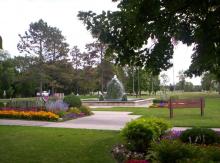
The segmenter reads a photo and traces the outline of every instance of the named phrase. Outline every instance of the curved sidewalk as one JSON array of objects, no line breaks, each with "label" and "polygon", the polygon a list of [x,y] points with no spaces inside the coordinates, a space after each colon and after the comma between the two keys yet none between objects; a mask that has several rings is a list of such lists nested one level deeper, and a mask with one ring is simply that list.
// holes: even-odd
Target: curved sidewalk
[{"label": "curved sidewalk", "polygon": [[32,126],[51,127],[68,128],[72,128],[91,129],[110,130],[119,130],[123,128],[127,122],[140,117],[139,115],[130,115],[131,112],[119,112],[101,111],[93,111],[94,115],[89,116],[76,119],[63,122],[52,122],[38,121],[18,120],[0,119],[0,125],[11,125],[28,126]]},{"label": "curved sidewalk", "polygon": [[[134,119],[141,117],[140,115],[131,115],[130,116],[131,112],[124,112],[104,111],[93,111],[94,115],[89,116],[71,120],[63,122],[54,122],[38,121],[18,120],[0,119],[0,125],[8,125],[29,126],[37,126],[44,127],[73,128],[89,129],[108,130],[120,130],[124,127],[126,123]],[[173,127],[172,130],[178,131],[182,131],[187,129],[191,127]],[[220,132],[220,128],[211,128],[213,129]]]}]

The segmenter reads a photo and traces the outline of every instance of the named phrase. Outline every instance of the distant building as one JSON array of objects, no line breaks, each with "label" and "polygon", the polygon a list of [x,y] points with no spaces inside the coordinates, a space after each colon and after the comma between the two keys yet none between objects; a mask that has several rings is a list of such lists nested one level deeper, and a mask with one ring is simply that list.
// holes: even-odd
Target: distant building
[{"label": "distant building", "polygon": [[2,44],[2,37],[0,35],[0,49],[3,49]]}]

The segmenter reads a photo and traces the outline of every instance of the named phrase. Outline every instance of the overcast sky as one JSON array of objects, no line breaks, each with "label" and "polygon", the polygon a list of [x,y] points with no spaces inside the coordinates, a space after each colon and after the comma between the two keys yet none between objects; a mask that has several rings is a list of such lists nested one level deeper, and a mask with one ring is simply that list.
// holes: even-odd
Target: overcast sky
[{"label": "overcast sky", "polygon": [[[82,22],[78,20],[77,15],[78,11],[86,11],[91,10],[95,12],[101,13],[102,10],[117,10],[117,5],[110,0],[0,0],[0,34],[3,39],[3,48],[8,51],[12,55],[20,55],[17,49],[17,44],[19,40],[18,34],[23,34],[28,29],[31,22],[35,22],[42,18],[45,21],[51,26],[55,26],[61,30],[63,34],[66,38],[71,47],[75,45],[79,46],[83,52],[84,45],[92,41],[93,40],[90,34],[86,29]],[[180,43],[175,49],[173,63],[174,61],[174,76],[173,73],[173,68],[165,72],[169,77],[171,83],[173,83],[173,75],[174,77],[175,84],[178,80],[178,72],[181,70],[186,70],[189,66],[191,61],[192,47],[188,47]],[[192,79],[186,79],[196,84],[200,84],[200,78],[194,78]]]}]

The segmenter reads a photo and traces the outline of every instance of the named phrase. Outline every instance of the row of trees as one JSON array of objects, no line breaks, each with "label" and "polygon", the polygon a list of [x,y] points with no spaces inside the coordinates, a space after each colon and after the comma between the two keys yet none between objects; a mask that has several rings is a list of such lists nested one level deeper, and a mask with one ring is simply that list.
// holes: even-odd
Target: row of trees
[{"label": "row of trees", "polygon": [[85,47],[85,51],[81,52],[77,46],[70,48],[61,32],[58,28],[50,26],[42,20],[37,21],[39,22],[31,23],[28,30],[23,35],[19,35],[20,40],[17,46],[19,51],[24,55],[11,58],[10,55],[5,51],[1,51],[0,56],[0,96],[15,97],[20,97],[35,96],[37,92],[41,92],[44,90],[50,90],[51,93],[58,92],[63,92],[67,94],[73,92],[76,94],[84,94],[97,91],[105,92],[108,81],[110,81],[115,73],[124,84],[127,92],[138,94],[141,94],[141,91],[147,91],[156,93],[159,89],[160,82],[158,76],[155,76],[150,72],[137,67],[130,67],[127,65],[123,67],[114,65],[115,61],[115,58],[106,55],[106,46],[99,42],[88,43]]}]

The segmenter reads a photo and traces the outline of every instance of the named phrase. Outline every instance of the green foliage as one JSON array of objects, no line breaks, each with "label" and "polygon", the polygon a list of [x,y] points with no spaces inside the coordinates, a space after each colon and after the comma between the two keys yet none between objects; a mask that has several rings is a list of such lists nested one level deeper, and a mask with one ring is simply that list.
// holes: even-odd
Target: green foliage
[{"label": "green foliage", "polygon": [[157,99],[153,99],[153,103],[155,104],[162,103],[167,103],[167,100]]},{"label": "green foliage", "polygon": [[170,163],[178,163],[176,162],[183,163],[196,163],[219,162],[220,160],[220,149],[217,147],[213,146],[209,146],[205,147],[192,144],[185,144],[179,141],[163,140],[162,141],[158,143],[158,142],[152,144],[152,149],[148,152],[147,159],[151,159],[153,162]]},{"label": "green foliage", "polygon": [[127,144],[129,149],[133,151],[142,152],[144,152],[149,148],[152,141],[155,140],[159,139],[166,130],[170,128],[170,126],[165,120],[154,118],[150,119],[144,118],[135,120],[129,122],[121,132],[123,137],[125,138]]},{"label": "green foliage", "polygon": [[99,101],[104,101],[104,97],[101,93],[101,95],[99,95]]},{"label": "green foliage", "polygon": [[184,144],[180,142],[176,141],[172,141],[164,140],[163,141],[154,143],[152,145],[151,151],[150,151],[148,156],[146,157],[150,158],[149,157],[156,162],[157,161],[163,163],[172,163],[183,162],[187,162],[187,160],[190,160],[194,158],[198,158],[198,154],[199,152],[197,147],[190,145]]},{"label": "green foliage", "polygon": [[4,103],[2,102],[0,102],[0,108],[4,107]]},{"label": "green foliage", "polygon": [[188,129],[182,132],[180,136],[180,139],[182,142],[196,144],[206,144],[206,145],[218,143],[220,139],[219,135],[213,130],[212,129],[202,128],[191,128],[193,129]]},{"label": "green foliage", "polygon": [[69,107],[75,107],[79,108],[82,104],[82,103],[79,97],[72,94],[71,95],[65,96],[63,100],[63,101],[69,105]]},{"label": "green foliage", "polygon": [[27,108],[25,109],[32,108],[37,108],[41,109],[45,107],[43,106],[45,106],[43,101],[39,100],[26,100],[28,99],[20,100],[13,100],[15,99],[11,100],[8,102],[7,103],[7,107],[15,108],[19,108],[23,109]]},{"label": "green foliage", "polygon": [[127,96],[125,93],[122,97],[122,101],[128,101]]},{"label": "green foliage", "polygon": [[59,111],[57,114],[58,116],[62,118],[63,117],[67,114],[66,111]]},{"label": "green foliage", "polygon": [[81,111],[77,108],[75,107],[70,107],[68,111],[68,112],[78,114],[80,114]]},{"label": "green foliage", "polygon": [[[219,64],[220,57],[219,52],[220,46],[219,19],[219,1],[213,1],[202,0],[198,1],[183,1],[179,0],[175,1],[145,0],[113,0],[118,2],[118,10],[113,12],[110,11],[97,14],[91,11],[85,12],[80,11],[78,15],[79,19],[84,23],[91,34],[102,42],[108,45],[107,53],[116,54],[118,63],[123,64],[135,65],[149,69],[152,69],[154,74],[159,74],[161,70],[166,70],[172,66],[171,59],[173,57],[174,47],[180,41],[189,46],[194,43],[194,52],[192,56],[192,62],[187,75],[200,75],[204,72],[209,71],[217,75],[218,82],[220,81]],[[145,46],[153,44],[151,46]]]},{"label": "green foliage", "polygon": [[79,106],[79,110],[86,115],[92,115],[93,114],[91,110],[88,106],[84,105],[83,104],[80,108]]}]

